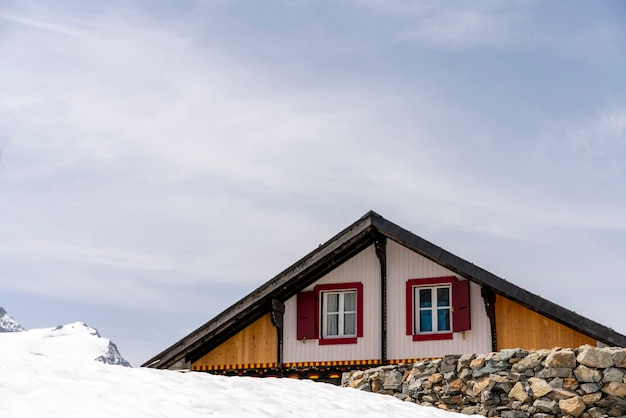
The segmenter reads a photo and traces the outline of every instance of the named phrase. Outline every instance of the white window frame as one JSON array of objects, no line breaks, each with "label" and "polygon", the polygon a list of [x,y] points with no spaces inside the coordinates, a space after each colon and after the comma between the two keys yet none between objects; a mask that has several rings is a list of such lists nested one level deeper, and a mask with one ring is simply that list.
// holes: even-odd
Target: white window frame
[{"label": "white window frame", "polygon": [[[326,339],[333,338],[357,337],[358,329],[358,293],[357,289],[341,289],[343,290],[322,291],[322,338]],[[327,319],[329,315],[338,315],[337,335],[328,335],[328,324]],[[353,314],[355,319],[354,329],[354,333],[345,334],[345,314]],[[338,302],[338,312],[328,312],[328,295],[339,295]],[[355,300],[355,309],[351,311],[346,311],[344,300],[346,294],[354,294]]]},{"label": "white window frame", "polygon": [[[452,288],[451,284],[445,284],[441,285],[413,286],[413,335],[436,334],[447,334],[453,332],[452,317],[453,308],[452,305]],[[431,327],[432,331],[420,331],[420,312],[425,311],[430,309],[432,323]],[[442,308],[447,308],[449,312],[448,317],[448,329],[440,330],[438,328],[438,310]],[[426,289],[431,290],[431,307],[425,308],[421,308],[419,293],[420,290],[424,290]],[[448,306],[437,306],[437,290],[442,288],[448,289]]]}]

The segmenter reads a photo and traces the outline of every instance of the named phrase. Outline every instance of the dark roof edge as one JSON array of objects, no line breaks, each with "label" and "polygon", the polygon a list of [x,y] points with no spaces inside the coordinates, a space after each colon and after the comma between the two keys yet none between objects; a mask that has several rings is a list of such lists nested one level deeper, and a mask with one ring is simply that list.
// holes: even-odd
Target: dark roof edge
[{"label": "dark roof edge", "polygon": [[378,215],[374,214],[372,224],[385,235],[461,276],[490,288],[505,297],[515,301],[549,318],[609,345],[626,347],[626,337],[612,329],[545,299],[499,277],[439,247]]},{"label": "dark roof edge", "polygon": [[226,309],[218,315],[160,353],[145,362],[141,367],[167,368],[185,357],[186,353],[196,345],[202,343],[203,336],[215,331],[221,326],[229,324],[232,319],[255,303],[261,303],[266,296],[273,290],[286,284],[301,271],[309,267],[325,256],[331,253],[343,243],[363,232],[370,227],[372,217],[381,217],[373,211],[369,211],[358,220],[340,232],[270,280]]}]

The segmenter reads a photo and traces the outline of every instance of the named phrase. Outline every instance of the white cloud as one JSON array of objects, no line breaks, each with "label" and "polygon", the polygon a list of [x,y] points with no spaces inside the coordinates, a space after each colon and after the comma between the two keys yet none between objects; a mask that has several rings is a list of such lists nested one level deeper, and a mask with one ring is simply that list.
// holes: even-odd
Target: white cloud
[{"label": "white cloud", "polygon": [[459,11],[457,12],[447,12],[426,18],[405,31],[397,35],[397,40],[421,43],[430,46],[464,47],[481,46],[494,46],[508,41],[507,24],[500,18],[473,11]]},{"label": "white cloud", "polygon": [[597,160],[599,166],[608,166],[607,168],[611,170],[624,170],[623,162],[626,155],[626,107],[613,107],[599,113],[599,115],[583,124],[571,129],[569,134],[571,143],[575,150],[585,159]]},{"label": "white cloud", "polygon": [[523,11],[529,2],[516,2],[507,4],[507,8],[503,8],[500,3],[491,1],[480,1],[468,3],[448,2],[431,2],[396,0],[386,1],[372,0],[358,1],[350,1],[357,6],[369,8],[389,16],[400,22],[394,37],[396,41],[415,43],[434,48],[458,48],[491,47],[514,43],[518,43],[520,39],[515,37],[523,20]]}]

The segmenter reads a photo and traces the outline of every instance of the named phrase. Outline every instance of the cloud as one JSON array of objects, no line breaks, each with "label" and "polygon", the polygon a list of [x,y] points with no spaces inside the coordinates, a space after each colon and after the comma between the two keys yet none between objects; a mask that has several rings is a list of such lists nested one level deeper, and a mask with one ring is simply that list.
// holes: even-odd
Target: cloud
[{"label": "cloud", "polygon": [[510,18],[505,18],[476,11],[445,11],[432,16],[427,16],[397,35],[396,40],[419,43],[431,47],[441,47],[462,48],[488,46],[497,46],[510,42],[510,28],[513,22]]},{"label": "cloud", "polygon": [[4,20],[11,23],[15,23],[33,28],[69,35],[76,36],[81,34],[81,32],[70,28],[55,24],[51,23],[17,17],[4,14],[0,14],[0,20]]},{"label": "cloud", "polygon": [[372,0],[358,1],[349,1],[357,7],[364,7],[390,17],[401,23],[394,36],[395,41],[414,43],[433,48],[439,48],[462,49],[480,47],[494,47],[519,42],[520,27],[524,20],[525,9],[530,2],[520,2],[508,3],[506,9],[496,2],[490,1],[484,1],[461,4],[457,2],[432,2],[399,0],[385,1]]},{"label": "cloud", "polygon": [[626,107],[613,107],[600,113],[595,117],[571,129],[569,133],[569,142],[573,150],[584,163],[600,169],[604,173],[613,175],[626,172],[623,163],[626,156]]},{"label": "cloud", "polygon": [[[260,285],[371,208],[397,222],[419,226],[426,239],[446,231],[460,231],[470,236],[531,242],[548,226],[563,228],[603,224],[621,225],[615,214],[597,219],[593,207],[564,206],[551,187],[507,181],[507,169],[526,164],[530,151],[513,152],[507,143],[484,139],[502,134],[490,121],[424,86],[416,95],[401,81],[350,78],[333,81],[328,68],[320,68],[312,85],[280,81],[281,63],[266,63],[235,48],[229,50],[192,25],[182,28],[174,18],[165,23],[135,16],[130,20],[95,14],[77,16],[60,26],[82,32],[77,38],[27,25],[10,31],[11,43],[1,44],[0,55],[15,57],[4,64],[8,77],[1,79],[0,124],[4,147],[0,179],[0,216],[7,245],[0,246],[0,256],[24,267],[37,260],[36,265],[15,277],[19,282],[2,284],[39,292],[98,295],[102,302],[161,304],[173,287],[227,284]],[[409,41],[437,47],[461,48],[505,42],[515,19],[492,8],[469,10],[427,6],[415,2],[370,4],[406,22],[397,33],[414,36]],[[575,136],[589,142],[600,131],[614,143],[621,133],[618,116],[602,116]],[[503,155],[503,170],[480,177],[475,169],[487,166]],[[124,287],[125,293],[119,296],[114,287]]]}]

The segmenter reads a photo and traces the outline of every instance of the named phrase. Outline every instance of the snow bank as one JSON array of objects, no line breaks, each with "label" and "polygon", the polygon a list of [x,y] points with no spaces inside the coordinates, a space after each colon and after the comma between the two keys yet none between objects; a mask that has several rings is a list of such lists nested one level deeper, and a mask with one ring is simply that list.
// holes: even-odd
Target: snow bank
[{"label": "snow bank", "polygon": [[392,397],[353,390],[322,383],[284,379],[215,376],[203,373],[184,373],[151,369],[136,369],[83,361],[79,362],[22,352],[0,355],[0,401],[3,417],[106,417],[119,416],[139,418],[146,417],[204,417],[208,415],[221,416],[302,416],[311,417],[336,416],[452,417],[460,415],[402,402]]}]

